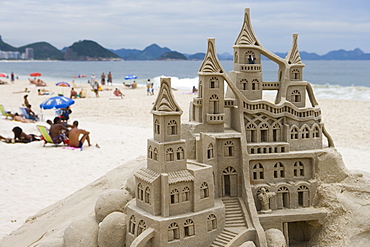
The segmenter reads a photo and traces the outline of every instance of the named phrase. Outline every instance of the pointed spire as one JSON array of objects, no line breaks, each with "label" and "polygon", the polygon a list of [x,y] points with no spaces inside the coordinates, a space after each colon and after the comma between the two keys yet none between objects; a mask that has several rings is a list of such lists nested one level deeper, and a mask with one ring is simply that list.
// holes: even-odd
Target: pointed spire
[{"label": "pointed spire", "polygon": [[208,45],[207,52],[201,66],[200,67],[199,72],[206,73],[223,73],[224,71],[219,60],[218,60],[215,48],[215,39],[213,38],[208,38]]},{"label": "pointed spire", "polygon": [[285,59],[287,60],[289,64],[295,64],[304,65],[301,60],[300,54],[298,50],[298,34],[296,33],[293,34],[293,39],[292,46],[290,50]]},{"label": "pointed spire", "polygon": [[177,113],[182,114],[182,110],[181,109],[175,100],[172,93],[171,86],[171,78],[160,78],[160,87],[158,95],[151,112],[155,111],[164,112],[175,112]]},{"label": "pointed spire", "polygon": [[260,44],[255,34],[251,25],[250,16],[250,9],[246,7],[245,12],[243,26],[240,32],[236,41],[235,40],[235,45],[253,45],[260,46]]}]

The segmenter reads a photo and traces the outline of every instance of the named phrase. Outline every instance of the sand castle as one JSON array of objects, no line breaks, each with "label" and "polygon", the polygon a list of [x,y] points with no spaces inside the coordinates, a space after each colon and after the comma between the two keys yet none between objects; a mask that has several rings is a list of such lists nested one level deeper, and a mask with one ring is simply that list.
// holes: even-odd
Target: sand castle
[{"label": "sand castle", "polygon": [[[255,35],[251,26],[249,9],[246,9],[242,28],[233,47],[234,51],[234,70],[226,74],[216,55],[214,38],[208,39],[208,50],[199,71],[199,92],[190,105],[190,122],[181,124],[181,110],[174,99],[171,90],[170,78],[162,78],[160,92],[151,112],[153,116],[153,138],[148,140],[148,149],[147,166],[135,174],[136,198],[127,205],[127,221],[126,246],[238,246],[249,241],[250,246],[267,246],[266,230],[272,229],[284,238],[287,246],[307,242],[313,229],[320,227],[320,222],[327,214],[323,208],[312,206],[317,187],[317,171],[320,165],[317,158],[323,151],[323,138],[327,139],[329,148],[334,145],[321,120],[321,112],[310,84],[303,80],[303,66],[297,44],[297,34],[293,34],[293,43],[290,51],[285,59],[279,57],[264,48]],[[276,63],[279,67],[277,81],[262,81],[262,55]],[[263,99],[263,90],[273,90],[277,91],[275,103]]]}]

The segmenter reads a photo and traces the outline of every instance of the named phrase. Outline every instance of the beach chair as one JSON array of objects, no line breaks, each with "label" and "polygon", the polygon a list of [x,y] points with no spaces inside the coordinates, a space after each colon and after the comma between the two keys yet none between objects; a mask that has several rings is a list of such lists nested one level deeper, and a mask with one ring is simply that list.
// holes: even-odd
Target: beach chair
[{"label": "beach chair", "polygon": [[25,107],[20,107],[21,114],[22,114],[24,118],[36,121],[38,121],[38,119],[34,117],[31,117],[28,113]]},{"label": "beach chair", "polygon": [[6,117],[7,120],[9,116],[11,119],[11,115],[9,111],[5,111],[4,107],[2,106],[4,105],[0,105],[0,110],[2,114],[2,115]]},{"label": "beach chair", "polygon": [[[37,128],[41,135],[42,135],[42,139],[44,140],[44,145],[42,146],[44,146],[49,143],[54,145],[56,147],[59,145],[55,143],[54,143],[49,133],[49,131],[47,127],[41,125],[37,125]],[[64,142],[62,143],[66,145],[66,142]]]}]

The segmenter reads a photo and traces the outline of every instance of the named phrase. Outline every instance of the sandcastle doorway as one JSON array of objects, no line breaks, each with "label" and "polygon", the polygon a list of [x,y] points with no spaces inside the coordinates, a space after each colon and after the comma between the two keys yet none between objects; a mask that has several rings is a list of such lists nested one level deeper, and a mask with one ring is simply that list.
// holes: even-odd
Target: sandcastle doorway
[{"label": "sandcastle doorway", "polygon": [[223,170],[222,176],[223,186],[223,196],[237,197],[238,195],[237,190],[238,192],[237,183],[238,178],[236,170],[233,167],[229,166]]}]

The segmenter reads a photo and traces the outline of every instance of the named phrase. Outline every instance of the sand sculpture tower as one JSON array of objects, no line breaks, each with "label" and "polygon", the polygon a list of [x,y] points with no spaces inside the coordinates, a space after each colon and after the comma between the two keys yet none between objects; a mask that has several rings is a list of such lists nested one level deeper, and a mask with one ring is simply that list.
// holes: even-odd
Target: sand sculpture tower
[{"label": "sand sculpture tower", "polygon": [[[325,210],[315,207],[313,201],[317,188],[317,171],[321,165],[319,157],[324,152],[323,139],[327,138],[329,148],[334,145],[321,120],[321,111],[315,99],[311,85],[303,79],[303,64],[298,51],[297,34],[293,34],[293,43],[286,58],[279,57],[263,47],[255,35],[251,25],[249,9],[245,9],[242,28],[234,44],[234,70],[226,74],[217,57],[215,47],[215,39],[209,38],[207,52],[198,72],[199,78],[199,89],[197,95],[190,104],[190,122],[181,124],[181,110],[172,96],[170,78],[162,78],[160,91],[152,110],[153,118],[153,138],[148,140],[148,152],[147,167],[136,173],[136,198],[128,204],[127,213],[128,217],[127,246],[237,246],[248,241],[253,242],[255,246],[267,246],[265,231],[271,229],[280,231],[284,236],[288,244],[303,244],[308,241],[312,233],[320,227],[320,221],[326,214]],[[263,81],[262,68],[262,55],[278,64],[277,81]],[[266,90],[276,90],[275,103],[265,100],[262,93]]]},{"label": "sand sculpture tower", "polygon": [[150,246],[179,246],[180,242],[184,246],[208,246],[223,228],[224,214],[224,208],[222,202],[216,202],[214,198],[214,184],[212,172],[212,167],[195,162],[188,162],[186,156],[186,141],[180,138],[181,126],[181,117],[182,111],[177,104],[172,94],[170,78],[161,78],[161,85],[157,99],[152,109],[153,121],[153,139],[148,140],[148,152],[147,167],[141,170],[135,174],[136,194],[136,199],[128,204],[127,215],[129,216],[127,236],[127,246],[142,246],[146,243]]}]

